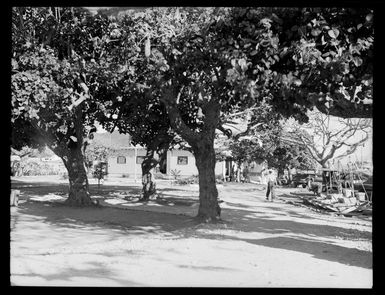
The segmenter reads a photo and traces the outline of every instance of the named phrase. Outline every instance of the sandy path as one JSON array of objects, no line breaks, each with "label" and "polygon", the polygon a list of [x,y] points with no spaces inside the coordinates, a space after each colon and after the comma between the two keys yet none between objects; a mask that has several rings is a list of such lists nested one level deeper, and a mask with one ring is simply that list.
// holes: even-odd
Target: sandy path
[{"label": "sandy path", "polygon": [[[305,208],[297,207],[279,201],[272,203],[264,201],[263,192],[252,185],[219,186],[224,224],[198,224],[190,217],[196,214],[196,205],[186,206],[163,206],[153,203],[141,207],[117,205],[128,210],[106,207],[99,209],[75,209],[49,203],[26,201],[17,208],[11,208],[11,281],[13,285],[108,286],[239,286],[262,287],[315,287],[372,288],[372,266],[371,221],[354,218],[333,217],[316,213]],[[193,186],[179,188],[193,200],[197,195],[197,188]],[[175,186],[168,197],[178,195]],[[162,208],[170,213],[160,213]]]}]

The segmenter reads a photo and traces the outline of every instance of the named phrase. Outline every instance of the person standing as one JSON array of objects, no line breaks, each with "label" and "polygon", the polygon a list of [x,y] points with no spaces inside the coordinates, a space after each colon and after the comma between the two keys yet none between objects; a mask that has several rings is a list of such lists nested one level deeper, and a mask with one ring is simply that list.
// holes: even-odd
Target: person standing
[{"label": "person standing", "polygon": [[272,170],[269,170],[268,173],[267,178],[267,187],[266,196],[266,200],[273,201],[275,198],[275,190],[274,190],[276,183],[276,178]]},{"label": "person standing", "polygon": [[250,181],[249,174],[249,170],[247,165],[246,165],[243,171],[243,178],[244,182],[249,183]]}]

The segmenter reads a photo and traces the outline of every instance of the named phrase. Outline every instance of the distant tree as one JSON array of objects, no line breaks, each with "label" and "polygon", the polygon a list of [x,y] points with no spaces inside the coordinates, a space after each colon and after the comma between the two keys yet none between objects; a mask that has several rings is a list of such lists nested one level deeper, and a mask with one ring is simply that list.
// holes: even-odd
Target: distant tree
[{"label": "distant tree", "polygon": [[287,135],[287,140],[292,143],[305,147],[313,160],[323,167],[326,168],[330,161],[339,159],[351,155],[368,140],[372,130],[372,119],[357,118],[343,119],[329,116],[319,112],[313,112],[308,123],[303,125],[294,123]]},{"label": "distant tree", "polygon": [[241,163],[256,161],[262,159],[266,159],[267,155],[277,146],[281,129],[280,120],[283,117],[278,113],[272,112],[272,108],[269,104],[261,103],[260,105],[246,110],[242,112],[230,114],[224,119],[226,128],[231,128],[231,135],[228,141],[228,147],[231,153],[233,159],[239,168],[241,167]]},{"label": "distant tree", "polygon": [[292,168],[304,170],[309,170],[315,168],[315,161],[313,160],[305,146],[296,144],[288,143],[281,139],[279,144],[272,153],[268,155],[267,160],[269,167],[277,168],[279,176],[283,174],[285,170],[291,171]]},{"label": "distant tree", "polygon": [[109,7],[107,8],[102,8],[97,10],[97,13],[101,15],[104,15],[110,17],[117,17],[127,12],[128,11],[142,11],[149,7]]},{"label": "distant tree", "polygon": [[308,151],[303,144],[294,143],[287,141],[284,130],[287,121],[283,119],[277,113],[271,112],[271,107],[263,105],[258,108],[254,109],[255,117],[251,117],[247,129],[233,137],[229,146],[234,159],[239,165],[243,162],[250,162],[262,159],[266,161],[269,167],[277,169],[279,174],[283,174],[284,170],[292,168],[305,169],[313,168],[314,164]]},{"label": "distant tree", "polygon": [[85,150],[86,164],[91,163],[95,161],[102,162],[103,162],[107,161],[108,155],[110,148],[107,147],[97,143],[92,142],[87,146],[86,152]]}]

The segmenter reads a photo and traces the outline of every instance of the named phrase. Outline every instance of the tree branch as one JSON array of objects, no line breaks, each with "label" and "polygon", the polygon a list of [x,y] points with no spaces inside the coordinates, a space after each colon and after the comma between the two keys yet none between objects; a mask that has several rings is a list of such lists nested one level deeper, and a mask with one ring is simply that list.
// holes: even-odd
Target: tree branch
[{"label": "tree branch", "polygon": [[181,116],[176,102],[178,101],[184,88],[183,85],[176,95],[176,90],[173,86],[169,86],[164,90],[163,94],[160,99],[165,106],[170,120],[170,123],[174,130],[178,132],[185,140],[189,142],[190,145],[194,144],[197,140],[199,135],[188,127],[184,122]]}]

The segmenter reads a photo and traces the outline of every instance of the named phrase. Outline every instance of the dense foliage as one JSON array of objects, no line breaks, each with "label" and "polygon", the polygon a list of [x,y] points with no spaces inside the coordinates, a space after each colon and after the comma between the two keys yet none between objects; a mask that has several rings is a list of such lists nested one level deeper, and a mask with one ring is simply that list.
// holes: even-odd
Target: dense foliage
[{"label": "dense foliage", "polygon": [[33,8],[29,7],[23,8],[17,7],[12,10],[12,43],[13,41],[11,86],[12,92],[12,121],[16,127],[13,133],[12,144],[17,149],[28,143],[46,145],[60,157],[68,171],[70,188],[68,203],[76,205],[87,205],[92,204],[88,191],[88,182],[85,164],[84,152],[88,143],[87,139],[96,131],[95,122],[95,114],[97,106],[92,100],[92,96],[87,85],[93,82],[92,75],[96,62],[103,53],[99,51],[98,40],[104,38],[108,29],[108,19],[100,16],[92,17],[86,10],[79,8],[57,8],[49,7]]},{"label": "dense foliage", "polygon": [[13,39],[14,47],[12,85],[12,103],[14,120],[25,119],[49,141],[53,148],[64,150],[72,145],[83,144],[86,137],[95,130],[93,123],[96,118],[111,130],[117,127],[132,134],[135,142],[147,144],[161,135],[160,144],[169,141],[177,134],[191,146],[199,172],[200,198],[199,216],[205,219],[218,219],[220,215],[214,173],[215,161],[214,142],[216,129],[229,133],[223,126],[231,115],[266,104],[272,113],[286,117],[293,117],[302,122],[307,122],[307,110],[316,107],[323,112],[345,117],[371,117],[372,103],[372,74],[374,31],[372,10],[365,8],[277,8],[239,7],[232,8],[159,8],[128,12],[116,19],[97,14],[94,18],[82,10],[70,8],[60,9],[14,9]]}]

